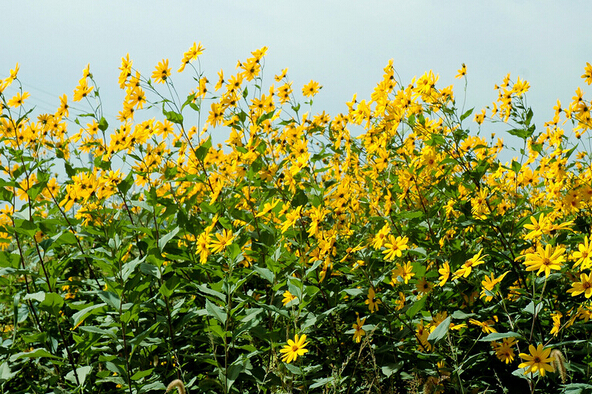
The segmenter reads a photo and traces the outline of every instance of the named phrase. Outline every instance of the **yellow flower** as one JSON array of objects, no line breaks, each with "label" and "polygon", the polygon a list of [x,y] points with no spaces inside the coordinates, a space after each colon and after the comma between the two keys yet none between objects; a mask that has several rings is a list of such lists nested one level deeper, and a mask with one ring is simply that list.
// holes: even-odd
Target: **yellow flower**
[{"label": "yellow flower", "polygon": [[283,297],[284,297],[282,301],[284,306],[286,306],[288,303],[297,298],[288,291],[286,291],[283,293]]},{"label": "yellow flower", "polygon": [[503,338],[502,343],[492,342],[492,346],[496,354],[496,356],[499,360],[508,364],[513,362],[515,355],[513,347],[516,343],[515,338],[512,337],[508,338]]},{"label": "yellow flower", "polygon": [[23,92],[22,96],[20,92],[18,92],[15,96],[8,101],[7,104],[9,107],[16,108],[20,107],[23,103],[25,99],[27,99],[31,95],[27,92]]},{"label": "yellow flower", "polygon": [[399,237],[401,236],[395,238],[393,235],[389,235],[386,243],[383,244],[386,249],[381,253],[385,254],[385,258],[387,261],[391,261],[395,259],[395,257],[402,257],[402,250],[408,249],[408,244],[407,246],[408,238],[406,237]]},{"label": "yellow flower", "polygon": [[365,335],[366,334],[362,327],[364,325],[366,318],[362,319],[364,320],[360,320],[359,316],[357,316],[357,322],[353,324],[353,329],[354,327],[355,331],[353,339],[356,343],[360,343],[361,339],[361,337]]},{"label": "yellow flower", "polygon": [[216,240],[211,241],[209,246],[213,252],[211,253],[223,252],[226,247],[231,244],[231,243],[234,238],[232,231],[224,229],[222,234],[217,233],[215,234]]},{"label": "yellow flower", "polygon": [[412,265],[408,262],[401,266],[399,263],[392,272],[392,275],[390,285],[395,286],[399,281],[399,276],[406,285],[409,281],[415,275]]},{"label": "yellow flower", "polygon": [[478,321],[474,319],[469,319],[469,323],[480,326],[481,327],[483,332],[487,334],[494,333],[498,332],[497,331],[497,330],[492,327],[495,323],[495,321],[490,319],[486,321],[482,322]]},{"label": "yellow flower", "polygon": [[592,267],[592,245],[589,241],[588,235],[586,236],[583,244],[578,244],[578,251],[573,253],[572,258],[577,260],[573,265],[573,269],[580,265],[582,270],[584,270]]},{"label": "yellow flower", "polygon": [[371,313],[373,313],[378,310],[378,305],[382,303],[380,299],[375,300],[375,292],[373,288],[370,288],[368,294],[368,298],[365,302],[368,306]]},{"label": "yellow flower", "polygon": [[299,337],[296,333],[294,340],[288,339],[288,344],[283,347],[280,351],[281,353],[285,353],[282,357],[282,361],[289,363],[297,359],[298,356],[302,356],[309,351],[305,347],[308,343],[307,341],[305,344],[306,336],[305,334]]},{"label": "yellow flower", "polygon": [[318,92],[322,87],[323,86],[319,86],[319,83],[312,80],[307,84],[303,86],[302,92],[305,97],[312,97],[318,93]]},{"label": "yellow flower", "polygon": [[466,75],[467,69],[465,63],[462,63],[462,65],[461,69],[458,70],[458,74],[454,77],[457,79],[461,78]]},{"label": "yellow flower", "polygon": [[192,47],[190,48],[188,52],[185,52],[183,57],[181,66],[178,70],[178,72],[180,72],[184,71],[185,66],[190,62],[195,60],[203,53],[204,49],[201,45],[201,41],[198,45],[194,42]]},{"label": "yellow flower", "polygon": [[387,237],[390,233],[390,228],[389,223],[385,224],[373,238],[372,241],[372,246],[376,249],[380,249],[384,244]]},{"label": "yellow flower", "polygon": [[158,65],[152,75],[152,77],[155,81],[157,83],[165,83],[167,79],[167,78],[171,76],[171,70],[169,67],[168,63],[169,63],[168,59],[163,59]]},{"label": "yellow flower", "polygon": [[472,268],[476,266],[484,263],[483,257],[486,256],[481,256],[482,250],[481,250],[475,255],[466,261],[454,274],[454,279],[461,277],[467,278],[470,274],[472,272]]},{"label": "yellow flower", "polygon": [[433,284],[432,283],[427,281],[425,277],[419,280],[416,284],[417,291],[421,294],[425,294],[429,293],[432,289],[433,288]]},{"label": "yellow flower", "polygon": [[490,273],[490,276],[484,275],[484,279],[481,283],[482,289],[480,298],[485,298],[486,302],[490,301],[497,292],[494,291],[495,286],[502,281],[505,276],[510,272],[508,271],[503,274],[496,278],[495,278],[493,273]]},{"label": "yellow flower", "polygon": [[555,336],[557,335],[561,327],[561,319],[563,315],[561,312],[557,311],[551,315],[553,322],[553,327],[549,333]]},{"label": "yellow flower", "polygon": [[533,345],[529,345],[530,354],[520,353],[519,356],[525,361],[520,364],[518,368],[523,368],[528,367],[523,374],[534,373],[539,372],[541,376],[545,376],[546,371],[550,372],[554,372],[555,370],[552,364],[554,357],[549,357],[551,350],[550,348],[544,349],[542,344],[539,344],[536,349]]},{"label": "yellow flower", "polygon": [[127,53],[125,58],[122,58],[122,62],[120,67],[119,69],[121,70],[118,81],[121,89],[123,89],[125,86],[127,79],[131,76],[132,66],[133,60],[132,62],[129,58],[129,53]]},{"label": "yellow flower", "polygon": [[94,86],[89,87],[86,78],[83,78],[79,80],[79,85],[75,88],[73,97],[73,101],[77,102],[88,96],[89,93],[93,90]]},{"label": "yellow flower", "polygon": [[438,285],[442,288],[448,280],[448,279],[450,275],[450,267],[448,261],[446,261],[443,265],[438,271],[440,275],[439,279],[440,281]]},{"label": "yellow flower", "polygon": [[584,293],[586,298],[590,298],[592,295],[592,280],[591,275],[584,273],[580,274],[580,282],[576,282],[572,283],[572,289],[567,290],[567,293],[571,293],[572,296],[576,296],[580,294]]},{"label": "yellow flower", "polygon": [[545,271],[545,277],[548,277],[552,269],[556,270],[560,270],[562,266],[562,262],[565,261],[565,256],[563,255],[566,249],[558,246],[554,249],[550,244],[547,244],[544,250],[539,244],[535,253],[529,253],[525,255],[526,259],[524,263],[527,266],[526,271],[533,271],[538,270],[537,275]]}]

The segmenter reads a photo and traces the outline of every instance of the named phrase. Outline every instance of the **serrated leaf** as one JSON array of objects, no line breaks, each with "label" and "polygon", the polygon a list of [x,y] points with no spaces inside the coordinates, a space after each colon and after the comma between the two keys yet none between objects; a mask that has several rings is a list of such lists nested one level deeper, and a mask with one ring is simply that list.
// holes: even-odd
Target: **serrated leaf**
[{"label": "serrated leaf", "polygon": [[259,267],[257,266],[252,266],[253,270],[258,273],[261,277],[265,279],[269,282],[273,284],[274,282],[274,275],[272,271],[266,268]]},{"label": "serrated leaf", "polygon": [[210,301],[209,299],[206,299],[206,309],[208,313],[208,315],[214,318],[220,322],[223,326],[226,322],[227,318],[227,316],[223,309],[218,306]]}]

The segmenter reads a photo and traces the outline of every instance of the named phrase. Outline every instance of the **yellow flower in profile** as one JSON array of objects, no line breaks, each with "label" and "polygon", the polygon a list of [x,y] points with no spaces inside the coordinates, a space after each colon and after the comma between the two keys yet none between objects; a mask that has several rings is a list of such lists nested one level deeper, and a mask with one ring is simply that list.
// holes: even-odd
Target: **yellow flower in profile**
[{"label": "yellow flower in profile", "polygon": [[530,354],[520,353],[519,356],[525,361],[520,364],[518,368],[523,368],[527,367],[524,374],[532,373],[536,373],[538,371],[540,375],[544,377],[546,372],[554,372],[555,370],[552,364],[555,358],[553,357],[549,357],[551,352],[551,348],[544,349],[542,344],[539,344],[536,348],[532,345],[529,345]]},{"label": "yellow flower in profile", "polygon": [[590,275],[584,273],[580,274],[580,282],[576,282],[572,283],[572,289],[567,290],[567,293],[571,293],[572,296],[576,296],[580,294],[584,293],[585,297],[588,298],[592,297],[592,274]]},{"label": "yellow flower in profile", "polygon": [[553,322],[553,327],[550,332],[550,334],[556,336],[561,328],[561,319],[563,316],[562,312],[556,311],[551,315]]},{"label": "yellow flower in profile", "polygon": [[155,81],[157,83],[165,83],[167,79],[167,78],[171,76],[171,70],[168,65],[169,63],[168,59],[163,59],[157,66],[155,71],[153,72],[152,77]]},{"label": "yellow flower in profile", "polygon": [[304,347],[309,343],[304,341],[307,339],[305,334],[299,337],[296,333],[294,340],[288,339],[288,344],[283,347],[280,351],[281,353],[285,353],[282,357],[282,361],[289,363],[296,360],[298,356],[302,356],[309,351]]},{"label": "yellow flower in profile", "polygon": [[186,65],[192,61],[196,60],[200,54],[201,55],[203,53],[204,49],[201,44],[201,41],[198,45],[194,42],[192,47],[186,52],[184,54],[180,68],[179,67],[178,72],[180,72],[184,71]]},{"label": "yellow flower in profile", "polygon": [[323,87],[319,85],[319,83],[312,80],[307,84],[303,86],[302,92],[305,97],[312,97],[317,94],[320,89]]},{"label": "yellow flower in profile", "polygon": [[467,278],[470,274],[472,272],[472,268],[476,266],[484,263],[483,257],[486,257],[481,255],[483,248],[478,253],[471,258],[465,261],[465,262],[454,274],[454,279],[461,277]]},{"label": "yellow flower in profile", "polygon": [[283,297],[284,297],[282,301],[284,306],[286,306],[288,303],[297,298],[297,297],[291,294],[290,291],[286,291],[283,293]]},{"label": "yellow flower in profile", "polygon": [[573,269],[581,265],[581,269],[584,270],[592,267],[592,245],[589,241],[588,235],[584,239],[584,243],[578,245],[578,251],[573,253],[572,256],[573,259],[576,259],[576,261],[573,265]]},{"label": "yellow flower in profile", "polygon": [[465,64],[466,63],[462,63],[462,65],[461,69],[458,70],[458,74],[455,77],[455,79],[459,79],[466,75],[467,69],[467,68]]},{"label": "yellow flower in profile", "polygon": [[438,285],[442,288],[448,280],[448,279],[450,275],[450,267],[448,261],[446,261],[443,265],[438,271],[440,275],[439,279],[440,281]]},{"label": "yellow flower in profile", "polygon": [[500,277],[495,278],[493,273],[490,273],[490,276],[484,275],[484,279],[481,283],[482,289],[480,298],[485,298],[486,302],[492,301],[493,296],[498,292],[494,292],[495,286],[502,281],[505,276],[510,272],[508,271],[499,276]]},{"label": "yellow flower in profile", "polygon": [[[535,253],[529,253],[525,255],[526,259],[524,263],[527,266],[526,271],[533,271],[538,270],[537,275],[543,272],[545,273],[545,277],[548,277],[552,269],[555,270],[560,270],[562,266],[562,262],[565,261],[564,253],[566,249],[559,246],[555,248],[549,244],[547,244],[544,250],[539,244]],[[523,257],[521,255],[517,258]]]},{"label": "yellow flower in profile", "polygon": [[480,326],[483,332],[487,334],[494,333],[498,331],[492,327],[495,323],[495,321],[490,319],[486,321],[482,322],[479,321],[473,318],[469,319],[469,323]]},{"label": "yellow flower in profile", "polygon": [[588,62],[587,61],[585,68],[585,73],[580,77],[584,79],[585,79],[585,81],[588,85],[592,84],[592,65]]},{"label": "yellow flower in profile", "polygon": [[365,322],[366,318],[360,320],[359,316],[357,316],[357,321],[353,325],[353,329],[354,327],[355,331],[353,339],[356,343],[360,343],[361,339],[366,333],[362,328]]}]

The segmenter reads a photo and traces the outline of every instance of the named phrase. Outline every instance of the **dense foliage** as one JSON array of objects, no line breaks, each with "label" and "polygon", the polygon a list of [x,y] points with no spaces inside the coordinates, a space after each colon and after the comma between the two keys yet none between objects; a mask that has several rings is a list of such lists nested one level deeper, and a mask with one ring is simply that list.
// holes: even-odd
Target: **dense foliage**
[{"label": "dense foliage", "polygon": [[[197,88],[180,100],[167,59],[160,62],[150,77],[134,69],[128,55],[122,61],[119,85],[126,92],[118,126],[109,125],[102,113],[101,96],[88,66],[71,99],[89,105],[87,113],[74,114],[65,94],[57,111],[31,119],[16,67],[0,84],[0,167],[0,199],[3,203],[0,219],[0,388],[9,393],[128,393],[163,392],[170,381],[180,379],[191,393],[339,393],[561,391],[572,393],[591,391],[592,245],[589,239],[592,201],[592,153],[586,133],[591,126],[590,105],[579,88],[567,109],[558,103],[554,119],[536,129],[526,98],[528,82],[504,77],[496,102],[476,115],[460,107],[451,87],[437,88],[438,77],[430,72],[403,85],[390,61],[369,100],[349,101],[347,114],[313,113],[313,98],[322,87],[314,80],[302,87],[303,105],[298,102],[286,70],[275,76],[275,85],[263,86],[265,48],[255,51],[227,80],[222,70],[213,84],[198,65],[203,48],[195,44],[184,56],[179,72],[193,72]],[[508,151],[500,138],[480,136],[481,125],[510,135],[522,145]],[[163,119],[141,119],[144,107],[162,108]],[[226,144],[212,144],[212,134],[227,133]],[[592,83],[592,68],[588,63],[583,78]],[[467,82],[464,64],[457,77]],[[573,125],[569,139],[562,126]]]}]

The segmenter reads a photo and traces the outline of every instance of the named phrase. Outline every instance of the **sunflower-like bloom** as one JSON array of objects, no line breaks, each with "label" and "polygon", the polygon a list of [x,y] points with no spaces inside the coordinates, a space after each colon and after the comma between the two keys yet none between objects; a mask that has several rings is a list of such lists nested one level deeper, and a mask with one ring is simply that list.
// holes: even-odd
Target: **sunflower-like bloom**
[{"label": "sunflower-like bloom", "polygon": [[473,267],[484,263],[485,261],[482,259],[486,256],[481,256],[483,249],[481,249],[478,253],[471,258],[465,261],[465,262],[454,274],[454,279],[461,277],[467,278],[471,274]]},{"label": "sunflower-like bloom", "polygon": [[288,339],[288,344],[283,347],[280,352],[285,354],[282,357],[282,361],[289,363],[297,359],[298,356],[302,356],[309,351],[304,347],[309,343],[304,341],[307,339],[305,334],[299,337],[296,333],[294,340]]},{"label": "sunflower-like bloom", "polygon": [[564,254],[566,249],[559,246],[555,248],[547,243],[544,250],[539,244],[535,253],[529,253],[525,255],[526,259],[524,263],[527,266],[526,271],[533,271],[538,270],[537,275],[543,272],[547,278],[550,274],[551,270],[560,270],[565,259],[565,255]]},{"label": "sunflower-like bloom", "polygon": [[572,283],[572,289],[567,290],[567,293],[571,293],[572,296],[576,296],[580,294],[584,293],[585,297],[588,298],[592,297],[592,275],[588,275],[585,273],[580,274],[580,282],[576,282]]},{"label": "sunflower-like bloom", "polygon": [[555,358],[550,356],[551,350],[550,348],[544,349],[543,345],[539,344],[536,349],[533,345],[529,345],[530,354],[520,353],[519,356],[525,361],[520,364],[518,368],[523,368],[528,367],[524,374],[539,372],[544,378],[546,372],[553,372],[556,370],[552,364]]},{"label": "sunflower-like bloom", "polygon": [[171,76],[171,70],[169,66],[169,60],[167,59],[163,59],[158,65],[152,75],[152,77],[155,81],[157,83],[165,83],[167,79],[167,78]]}]

